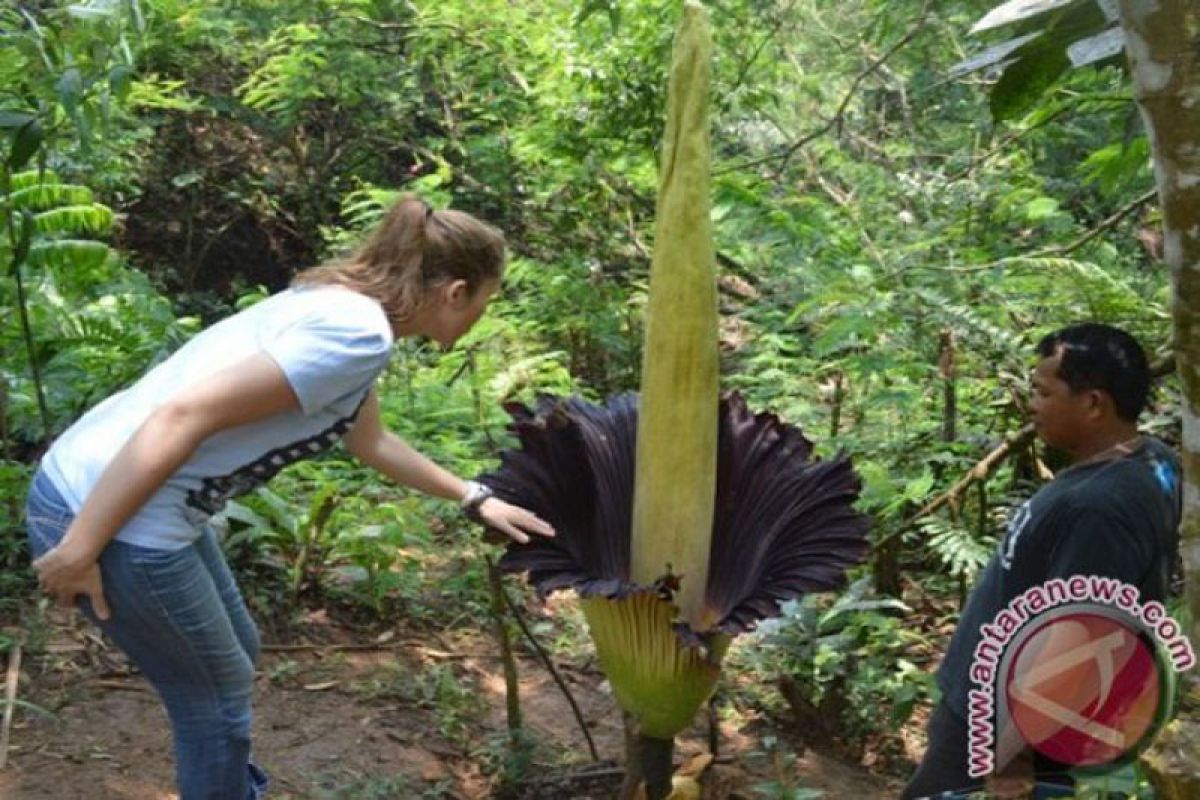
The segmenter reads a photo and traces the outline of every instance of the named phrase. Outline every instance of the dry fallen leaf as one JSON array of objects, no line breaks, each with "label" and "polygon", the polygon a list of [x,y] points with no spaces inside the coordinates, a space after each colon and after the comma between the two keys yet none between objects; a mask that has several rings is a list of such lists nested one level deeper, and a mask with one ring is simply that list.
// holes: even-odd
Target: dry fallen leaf
[{"label": "dry fallen leaf", "polygon": [[314,692],[327,690],[339,684],[339,680],[333,680],[329,681],[303,685],[304,690]]},{"label": "dry fallen leaf", "polygon": [[675,777],[694,778],[698,778],[712,762],[714,757],[711,753],[702,753],[691,758],[682,765],[675,772]]},{"label": "dry fallen leaf", "polygon": [[701,796],[701,786],[698,781],[693,778],[684,776],[677,775],[672,778],[672,791],[666,800],[700,800]]}]

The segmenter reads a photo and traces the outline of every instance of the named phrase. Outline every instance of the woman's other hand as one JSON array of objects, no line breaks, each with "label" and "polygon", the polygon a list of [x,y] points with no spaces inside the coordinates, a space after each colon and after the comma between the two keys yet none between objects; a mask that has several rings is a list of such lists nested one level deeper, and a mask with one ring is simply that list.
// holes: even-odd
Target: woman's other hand
[{"label": "woman's other hand", "polygon": [[111,615],[104,595],[99,565],[96,560],[79,555],[73,550],[60,544],[33,562],[33,568],[37,572],[39,585],[45,593],[51,596],[60,607],[72,608],[78,596],[83,595],[89,598],[93,611],[100,620],[107,620]]}]

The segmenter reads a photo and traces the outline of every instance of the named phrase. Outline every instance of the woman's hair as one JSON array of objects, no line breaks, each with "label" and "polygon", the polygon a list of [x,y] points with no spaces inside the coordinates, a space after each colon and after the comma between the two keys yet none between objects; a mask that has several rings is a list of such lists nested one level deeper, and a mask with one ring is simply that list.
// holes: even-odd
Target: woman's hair
[{"label": "woman's hair", "polygon": [[399,200],[360,246],[349,255],[303,271],[294,278],[292,286],[340,285],[369,296],[380,302],[390,321],[395,324],[407,321],[421,306],[428,290],[455,280],[464,280],[473,294],[485,282],[502,278],[505,261],[504,237],[498,230],[466,213],[452,210],[435,211],[417,197],[409,196]]}]

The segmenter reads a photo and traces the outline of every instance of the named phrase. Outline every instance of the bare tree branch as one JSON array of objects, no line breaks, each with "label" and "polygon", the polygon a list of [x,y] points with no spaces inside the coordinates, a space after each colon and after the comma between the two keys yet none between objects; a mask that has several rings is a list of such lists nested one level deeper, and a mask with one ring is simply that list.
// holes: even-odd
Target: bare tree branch
[{"label": "bare tree branch", "polygon": [[834,128],[841,125],[848,107],[863,81],[877,70],[892,56],[915,38],[924,28],[928,21],[930,9],[930,0],[926,0],[919,18],[905,35],[858,74],[853,80],[833,116],[822,125],[788,145],[780,152],[734,165],[713,173],[717,174],[744,169],[780,160],[776,171],[781,171],[793,155],[807,144],[824,135]]},{"label": "bare tree branch", "polygon": [[1074,252],[1106,231],[1114,227],[1131,213],[1157,197],[1157,189],[1151,189],[1128,203],[1092,228],[1070,242],[1040,249],[1030,253],[1004,257],[987,263],[960,267],[932,267],[941,271],[956,272],[960,273],[986,271],[1013,261],[1043,258],[1059,258]]}]

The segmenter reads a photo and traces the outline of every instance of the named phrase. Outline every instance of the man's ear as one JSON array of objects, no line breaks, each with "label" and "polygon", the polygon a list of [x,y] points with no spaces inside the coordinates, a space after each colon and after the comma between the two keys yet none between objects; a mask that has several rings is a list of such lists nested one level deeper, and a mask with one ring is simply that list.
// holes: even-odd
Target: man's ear
[{"label": "man's ear", "polygon": [[1086,391],[1087,397],[1087,410],[1090,416],[1105,416],[1115,414],[1115,405],[1113,399],[1106,391],[1098,389],[1091,389]]}]

